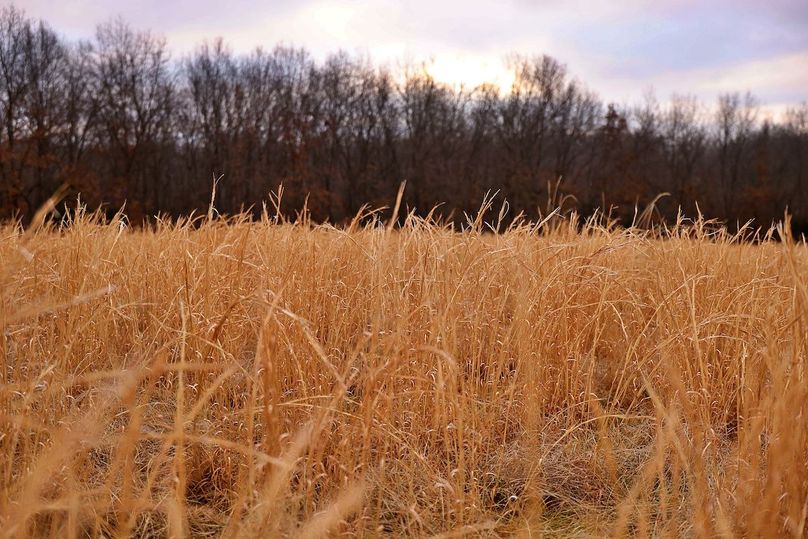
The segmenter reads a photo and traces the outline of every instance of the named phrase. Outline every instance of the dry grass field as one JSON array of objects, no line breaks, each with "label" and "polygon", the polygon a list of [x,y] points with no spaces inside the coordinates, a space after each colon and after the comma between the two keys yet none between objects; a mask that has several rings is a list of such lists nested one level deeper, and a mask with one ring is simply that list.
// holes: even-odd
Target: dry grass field
[{"label": "dry grass field", "polygon": [[203,219],[139,229],[80,215],[69,228],[0,226],[0,369],[0,535],[11,537],[265,537],[384,536],[493,537],[588,536],[806,537],[808,524],[808,247],[791,241],[744,242],[703,223],[681,223],[667,231],[646,232],[558,219],[491,233],[478,220],[462,232],[411,217],[403,227],[355,224],[339,228],[266,219]]}]

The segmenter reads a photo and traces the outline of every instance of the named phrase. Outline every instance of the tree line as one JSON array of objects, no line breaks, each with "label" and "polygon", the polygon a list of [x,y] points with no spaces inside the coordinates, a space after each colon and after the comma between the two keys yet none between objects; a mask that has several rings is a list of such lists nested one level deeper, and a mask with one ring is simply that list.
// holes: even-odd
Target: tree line
[{"label": "tree line", "polygon": [[509,61],[515,76],[513,87],[502,93],[493,85],[456,89],[435,81],[423,66],[378,67],[362,56],[338,52],[319,62],[303,49],[284,46],[237,56],[219,39],[202,44],[192,53],[173,59],[163,38],[116,20],[100,25],[91,41],[67,41],[44,22],[12,7],[0,11],[0,218],[28,218],[61,184],[90,207],[114,211],[124,205],[131,220],[139,220],[160,213],[177,216],[205,210],[210,202],[213,179],[218,177],[216,208],[225,213],[259,209],[269,193],[283,186],[282,210],[293,214],[305,206],[314,219],[341,223],[366,205],[390,205],[402,181],[407,181],[403,204],[424,214],[440,203],[436,213],[449,220],[475,210],[487,192],[495,191],[510,204],[510,215],[536,216],[550,201],[588,216],[599,209],[625,221],[664,192],[656,206],[659,218],[674,218],[678,211],[720,219],[732,224],[752,219],[764,226],[790,212],[797,229],[808,229],[808,105],[795,106],[776,122],[762,117],[754,97],[730,92],[710,107],[681,94],[662,104],[649,94],[642,105],[607,104],[569,73],[565,65],[548,56],[514,57]]}]

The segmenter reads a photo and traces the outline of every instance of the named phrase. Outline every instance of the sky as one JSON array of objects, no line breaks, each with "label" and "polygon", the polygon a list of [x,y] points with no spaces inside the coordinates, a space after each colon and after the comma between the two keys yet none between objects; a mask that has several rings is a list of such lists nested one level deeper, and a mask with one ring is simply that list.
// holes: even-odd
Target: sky
[{"label": "sky", "polygon": [[752,92],[758,99],[765,114],[779,115],[788,107],[808,100],[808,0],[515,0],[501,1],[451,0],[279,0],[262,2],[254,0],[15,0],[31,16],[44,19],[59,32],[71,38],[92,38],[96,24],[120,16],[137,29],[149,29],[164,36],[175,55],[183,55],[205,40],[221,36],[235,52],[247,52],[259,45],[269,49],[279,43],[305,47],[318,59],[340,50],[367,55],[377,63],[395,65],[401,61],[428,62],[430,74],[447,85],[472,87],[484,82],[494,82],[506,89],[512,80],[505,63],[510,54],[548,54],[566,64],[571,74],[608,101],[635,105],[651,90],[663,102],[675,93],[693,95],[710,104],[724,91]]}]

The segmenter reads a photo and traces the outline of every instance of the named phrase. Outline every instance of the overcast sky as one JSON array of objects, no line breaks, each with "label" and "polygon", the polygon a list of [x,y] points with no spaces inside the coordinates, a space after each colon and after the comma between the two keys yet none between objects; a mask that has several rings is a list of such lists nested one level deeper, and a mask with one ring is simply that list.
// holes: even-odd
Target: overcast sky
[{"label": "overcast sky", "polygon": [[495,2],[464,0],[282,0],[276,1],[232,0],[228,2],[211,0],[17,0],[16,5],[34,17],[43,18],[67,37],[91,37],[97,24],[119,15],[137,28],[150,29],[166,37],[170,46],[178,55],[206,39],[222,36],[236,52],[248,51],[258,45],[271,47],[280,42],[303,46],[320,58],[339,49],[368,54],[379,63],[432,58],[431,73],[446,83],[474,85],[486,80],[508,86],[510,82],[502,60],[510,53],[530,54],[547,53],[567,64],[572,74],[606,99],[626,103],[639,102],[650,87],[663,102],[674,92],[693,94],[711,103],[720,91],[752,91],[767,108],[775,111],[808,99],[808,0],[518,0]]}]

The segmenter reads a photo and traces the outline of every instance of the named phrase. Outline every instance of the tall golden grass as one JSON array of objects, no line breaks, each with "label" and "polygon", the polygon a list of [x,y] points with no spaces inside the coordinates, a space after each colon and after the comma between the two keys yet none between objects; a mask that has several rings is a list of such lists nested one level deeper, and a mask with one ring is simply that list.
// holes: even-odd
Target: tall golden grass
[{"label": "tall golden grass", "polygon": [[747,242],[705,222],[683,223],[654,232],[556,218],[492,233],[476,218],[463,232],[410,216],[403,228],[356,222],[341,228],[298,221],[204,218],[135,229],[80,213],[68,227],[0,227],[1,344],[0,534],[10,537],[55,537],[494,536],[649,536],[804,537],[808,531],[808,247],[791,240]]}]

